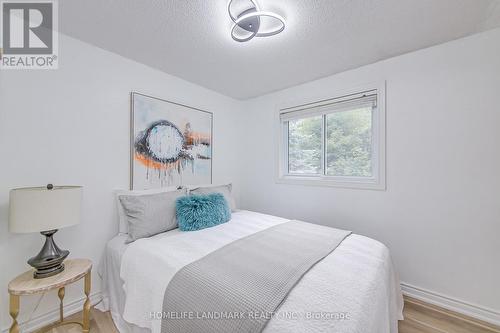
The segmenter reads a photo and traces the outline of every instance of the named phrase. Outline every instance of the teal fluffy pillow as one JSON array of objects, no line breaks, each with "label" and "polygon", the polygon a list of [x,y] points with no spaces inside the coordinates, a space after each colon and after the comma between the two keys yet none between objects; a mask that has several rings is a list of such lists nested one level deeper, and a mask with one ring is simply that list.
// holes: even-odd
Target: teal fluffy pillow
[{"label": "teal fluffy pillow", "polygon": [[227,202],[223,195],[220,193],[212,193],[205,195],[192,195],[181,197],[176,200],[176,212],[179,229],[183,231],[195,231],[215,226],[229,221],[231,217],[231,211]]}]

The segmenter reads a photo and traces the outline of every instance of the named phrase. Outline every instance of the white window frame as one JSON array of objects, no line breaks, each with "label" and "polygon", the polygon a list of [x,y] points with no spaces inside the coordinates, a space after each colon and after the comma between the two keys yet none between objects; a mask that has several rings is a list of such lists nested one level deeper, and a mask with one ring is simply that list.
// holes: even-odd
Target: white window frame
[{"label": "white window frame", "polygon": [[[368,84],[342,91],[337,91],[327,96],[313,98],[291,102],[282,105],[277,108],[275,120],[276,127],[275,131],[277,144],[277,167],[276,182],[284,184],[323,186],[363,189],[382,190],[386,190],[386,172],[385,165],[386,160],[385,156],[386,150],[386,113],[385,82]],[[326,152],[326,148],[324,142],[324,137],[326,129],[326,124],[323,124],[322,157],[322,174],[294,174],[288,173],[288,128],[284,120],[280,119],[282,114],[298,110],[306,114],[307,109],[317,108],[318,106],[327,105],[343,99],[348,99],[348,96],[361,96],[365,93],[376,94],[376,106],[373,110],[372,117],[372,177],[362,177],[328,176],[324,175]],[[317,112],[311,112],[311,116],[324,114],[319,111]]]}]

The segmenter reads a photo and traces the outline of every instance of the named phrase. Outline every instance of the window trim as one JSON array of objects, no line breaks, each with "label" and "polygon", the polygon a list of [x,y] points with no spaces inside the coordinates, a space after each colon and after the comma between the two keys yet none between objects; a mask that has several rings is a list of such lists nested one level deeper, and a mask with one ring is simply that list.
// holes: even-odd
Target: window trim
[{"label": "window trim", "polygon": [[[386,190],[386,171],[385,167],[386,161],[386,96],[385,81],[382,82],[362,85],[346,90],[333,92],[327,96],[298,100],[281,105],[276,108],[275,119],[275,133],[277,143],[275,156],[277,160],[276,183],[285,184],[318,186],[337,187],[359,189]],[[286,145],[288,144],[288,128],[285,122],[281,120],[281,115],[286,110],[300,109],[306,107],[310,108],[321,105],[346,96],[358,95],[370,91],[376,91],[377,100],[376,111],[372,113],[372,152],[372,163],[373,177],[324,176],[326,164],[326,147],[324,138],[327,124],[323,123],[322,140],[322,174],[290,174],[288,171],[288,153]],[[327,117],[323,117],[324,123]]]}]

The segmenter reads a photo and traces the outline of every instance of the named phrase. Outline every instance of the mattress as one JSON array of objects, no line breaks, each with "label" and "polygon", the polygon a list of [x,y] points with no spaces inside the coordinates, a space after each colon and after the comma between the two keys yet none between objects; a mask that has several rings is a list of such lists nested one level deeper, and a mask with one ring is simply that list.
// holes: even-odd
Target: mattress
[{"label": "mattress", "polygon": [[107,243],[104,253],[98,266],[98,273],[102,280],[101,286],[102,302],[95,307],[102,311],[110,311],[113,321],[119,332],[124,333],[149,333],[151,330],[134,325],[125,321],[122,316],[126,297],[123,287],[123,281],[120,277],[120,270],[122,257],[128,245],[124,243],[128,236],[125,234],[119,234]]},{"label": "mattress", "polygon": [[[388,248],[374,239],[354,234],[345,239],[338,248],[312,268],[299,282],[281,305],[278,311],[288,315],[272,317],[263,332],[307,332],[318,331],[387,333],[397,331],[397,321],[402,319],[403,302],[398,277],[394,269]],[[219,226],[195,232],[182,232],[174,230],[129,244],[125,244],[126,235],[119,235],[109,241],[99,267],[103,280],[103,295],[102,310],[109,310],[119,331],[125,333],[159,332],[161,322],[154,314],[161,312],[164,292],[169,281],[183,266],[235,240],[288,220],[274,216],[247,211],[234,212],[231,221]]]}]

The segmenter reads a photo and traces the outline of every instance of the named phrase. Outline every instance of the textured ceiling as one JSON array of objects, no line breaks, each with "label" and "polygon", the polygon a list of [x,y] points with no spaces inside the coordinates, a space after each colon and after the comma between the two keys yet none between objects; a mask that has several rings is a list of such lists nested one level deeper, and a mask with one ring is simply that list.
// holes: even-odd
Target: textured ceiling
[{"label": "textured ceiling", "polygon": [[61,32],[192,82],[235,98],[244,99],[264,94],[415,50],[430,46],[500,26],[500,0],[257,0],[261,9],[274,11],[285,17],[287,26],[284,32],[274,37],[256,38],[246,43],[237,43],[230,38],[231,21],[227,15],[226,0],[65,0],[59,2]]}]

